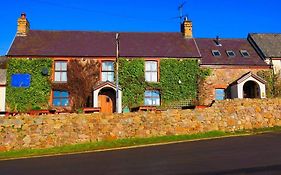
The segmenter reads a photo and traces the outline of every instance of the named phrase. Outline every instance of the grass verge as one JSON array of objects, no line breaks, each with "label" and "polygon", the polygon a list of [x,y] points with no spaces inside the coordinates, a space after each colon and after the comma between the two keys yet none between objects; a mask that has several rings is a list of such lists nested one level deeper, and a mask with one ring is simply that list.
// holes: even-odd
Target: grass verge
[{"label": "grass verge", "polygon": [[0,152],[0,160],[7,159],[15,159],[19,158],[28,157],[51,155],[65,154],[70,153],[76,153],[88,151],[91,151],[107,149],[118,148],[134,146],[139,146],[153,144],[166,143],[180,141],[185,141],[201,139],[207,139],[223,137],[230,136],[238,136],[248,134],[255,134],[269,132],[274,132],[281,131],[281,127],[272,127],[268,128],[265,128],[249,130],[238,131],[234,132],[212,131],[208,132],[189,135],[179,135],[165,136],[146,138],[133,138],[110,141],[92,142],[80,144],[71,145],[67,145],[59,147],[50,148],[44,149],[30,149],[16,150],[4,152]]}]

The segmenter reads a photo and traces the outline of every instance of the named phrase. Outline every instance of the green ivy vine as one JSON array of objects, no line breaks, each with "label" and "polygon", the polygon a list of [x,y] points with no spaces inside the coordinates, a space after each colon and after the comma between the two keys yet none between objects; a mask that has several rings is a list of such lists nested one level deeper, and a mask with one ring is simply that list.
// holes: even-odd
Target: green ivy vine
[{"label": "green ivy vine", "polygon": [[174,59],[160,59],[160,82],[155,83],[151,83],[145,82],[144,69],[144,59],[127,59],[121,58],[119,62],[120,67],[119,70],[119,77],[120,85],[123,90],[123,97],[122,95],[123,106],[127,106],[131,108],[136,106],[143,105],[144,101],[144,91],[147,89],[156,89],[160,90],[161,96],[161,104],[163,105],[170,104],[177,101],[182,100],[192,100],[196,99],[198,86],[198,80],[204,78],[210,74],[210,69],[200,69],[200,68],[196,59],[180,59],[182,60]]},{"label": "green ivy vine", "polygon": [[[49,76],[45,76],[41,73],[43,68],[47,68],[50,75],[50,71],[52,64],[52,60],[47,58],[33,59],[31,60],[27,59],[11,58],[8,60],[7,75],[7,90],[6,88],[7,94],[6,99],[8,111],[21,112],[25,112],[31,109],[47,108],[51,90],[51,86]],[[11,84],[11,76],[16,73],[27,73],[31,75],[31,80],[30,87],[26,88],[12,87]]]}]

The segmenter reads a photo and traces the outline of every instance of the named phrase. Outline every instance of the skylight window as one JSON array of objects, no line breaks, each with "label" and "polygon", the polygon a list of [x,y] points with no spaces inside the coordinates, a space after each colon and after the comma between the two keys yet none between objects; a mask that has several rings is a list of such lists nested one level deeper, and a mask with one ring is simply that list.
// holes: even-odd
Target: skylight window
[{"label": "skylight window", "polygon": [[240,50],[241,55],[244,57],[249,57],[250,55],[247,50]]},{"label": "skylight window", "polygon": [[235,52],[231,50],[230,50],[226,51],[226,52],[229,58],[230,57],[235,57]]},{"label": "skylight window", "polygon": [[217,57],[221,56],[221,53],[217,50],[212,50],[212,52],[213,56]]}]

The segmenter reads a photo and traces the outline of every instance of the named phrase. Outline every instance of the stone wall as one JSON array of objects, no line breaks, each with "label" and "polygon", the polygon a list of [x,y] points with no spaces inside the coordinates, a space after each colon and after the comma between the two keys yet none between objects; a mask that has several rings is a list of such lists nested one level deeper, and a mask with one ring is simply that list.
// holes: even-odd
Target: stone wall
[{"label": "stone wall", "polygon": [[270,70],[268,69],[263,69],[243,68],[232,68],[234,69],[226,68],[212,68],[212,71],[210,76],[209,76],[203,81],[200,84],[198,96],[200,105],[210,105],[215,98],[215,89],[218,88],[227,89],[230,84],[234,82],[245,74],[249,72],[253,72],[255,75],[258,71],[265,70]]},{"label": "stone wall", "polygon": [[107,115],[103,114],[92,114],[88,115],[82,114],[73,114],[45,115],[35,117],[26,115],[5,117],[0,118],[0,151],[27,148],[46,148],[68,144],[72,144],[92,141],[93,142],[105,140],[111,140],[134,137],[145,137],[171,135],[191,134],[216,130],[229,131],[276,126],[281,126],[281,99],[268,99],[262,100],[258,99],[252,100],[248,99],[240,100],[237,99],[233,100],[227,100],[214,103],[212,107],[204,109],[186,110],[170,110],[159,112],[145,112]]}]

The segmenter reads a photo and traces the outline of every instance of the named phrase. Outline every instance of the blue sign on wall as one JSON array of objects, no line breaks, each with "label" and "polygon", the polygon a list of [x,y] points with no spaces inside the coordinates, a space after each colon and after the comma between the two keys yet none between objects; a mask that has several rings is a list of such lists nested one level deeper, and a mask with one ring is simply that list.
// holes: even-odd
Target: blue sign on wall
[{"label": "blue sign on wall", "polygon": [[14,87],[30,87],[31,75],[29,74],[13,74],[11,77],[11,86]]}]

